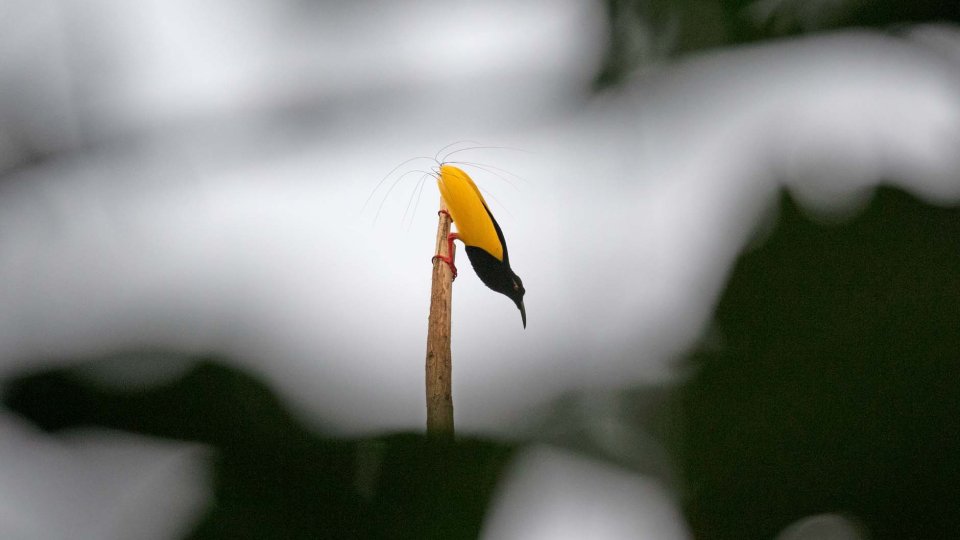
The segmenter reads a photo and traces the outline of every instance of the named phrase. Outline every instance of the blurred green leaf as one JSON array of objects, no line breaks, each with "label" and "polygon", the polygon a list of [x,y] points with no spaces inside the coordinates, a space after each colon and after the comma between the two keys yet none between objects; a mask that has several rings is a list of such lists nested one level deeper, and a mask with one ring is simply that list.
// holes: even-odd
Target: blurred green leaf
[{"label": "blurred green leaf", "polygon": [[681,391],[678,424],[685,428],[679,452],[685,478],[688,515],[699,539],[768,539],[794,520],[818,512],[850,512],[864,521],[875,539],[948,538],[960,530],[960,232],[960,209],[931,207],[898,190],[882,188],[863,213],[847,223],[830,227],[811,220],[788,195],[782,198],[778,225],[766,244],[740,258],[715,313],[718,342],[692,356],[697,372]]},{"label": "blurred green leaf", "polygon": [[190,537],[196,540],[355,538],[434,539],[477,538],[494,486],[513,450],[506,444],[463,438],[452,444],[437,443],[417,434],[397,434],[361,440],[335,439],[311,432],[288,413],[269,388],[244,373],[229,368],[221,362],[207,360],[179,381],[136,393],[114,391],[91,384],[67,371],[48,372],[8,383],[4,403],[48,431],[95,425],[145,434],[206,443],[215,450],[214,500],[205,518]]},{"label": "blurred green leaf", "polygon": [[606,0],[608,39],[604,61],[595,79],[595,87],[600,89],[618,84],[639,68],[657,63],[684,53],[845,28],[870,28],[890,30],[906,24],[926,22],[933,23],[951,22],[960,23],[960,2],[892,0]]}]

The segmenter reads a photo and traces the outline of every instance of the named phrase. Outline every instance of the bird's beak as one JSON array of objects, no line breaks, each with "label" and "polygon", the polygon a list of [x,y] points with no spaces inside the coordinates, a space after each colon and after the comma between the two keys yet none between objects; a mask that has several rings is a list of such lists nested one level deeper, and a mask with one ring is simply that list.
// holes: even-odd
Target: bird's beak
[{"label": "bird's beak", "polygon": [[523,302],[522,299],[519,303],[518,301],[518,307],[520,311],[524,328],[526,328],[526,318],[525,307]]}]

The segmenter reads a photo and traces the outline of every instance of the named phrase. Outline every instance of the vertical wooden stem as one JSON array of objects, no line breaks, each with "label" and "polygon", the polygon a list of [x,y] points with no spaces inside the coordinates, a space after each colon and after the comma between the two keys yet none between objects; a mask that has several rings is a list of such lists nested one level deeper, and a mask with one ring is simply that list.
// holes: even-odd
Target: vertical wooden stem
[{"label": "vertical wooden stem", "polygon": [[[452,439],[454,435],[454,427],[452,393],[451,322],[452,288],[453,275],[449,266],[439,259],[434,258],[426,356],[426,379],[427,435],[433,437]],[[451,221],[448,213],[440,212],[439,217],[435,253],[453,257],[455,248],[449,254],[447,237],[450,231]],[[446,211],[446,204],[441,196],[440,209]]]}]

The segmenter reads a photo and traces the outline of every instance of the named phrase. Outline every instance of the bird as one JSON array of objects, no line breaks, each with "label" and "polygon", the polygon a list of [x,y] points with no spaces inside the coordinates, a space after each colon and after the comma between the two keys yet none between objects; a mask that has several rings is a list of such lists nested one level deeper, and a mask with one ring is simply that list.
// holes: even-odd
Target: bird
[{"label": "bird", "polygon": [[[488,288],[505,295],[512,300],[520,311],[523,327],[526,328],[526,316],[524,302],[525,289],[519,276],[511,269],[506,241],[501,229],[476,185],[467,173],[454,165],[442,164],[437,175],[438,187],[447,209],[440,211],[448,214],[458,230],[449,234],[447,238],[450,248],[449,253],[453,253],[453,241],[458,239],[464,244],[466,253],[477,275]],[[450,265],[455,278],[457,273],[452,256],[435,255]]]}]

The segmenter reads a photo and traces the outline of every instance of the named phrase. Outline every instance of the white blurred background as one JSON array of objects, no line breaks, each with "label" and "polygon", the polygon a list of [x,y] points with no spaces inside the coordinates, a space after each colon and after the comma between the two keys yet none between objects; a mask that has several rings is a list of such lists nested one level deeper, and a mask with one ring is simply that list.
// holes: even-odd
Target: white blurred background
[{"label": "white blurred background", "polygon": [[[422,369],[437,190],[405,171],[432,166],[429,160],[409,164],[377,185],[398,163],[460,141],[456,158],[497,168],[466,168],[485,191],[509,243],[512,266],[526,285],[527,330],[509,300],[486,289],[462,260],[453,300],[454,397],[458,432],[485,438],[530,437],[544,406],[573,391],[673,383],[683,375],[675,360],[703,334],[734,258],[766,220],[777,190],[786,184],[823,219],[836,219],[859,208],[878,181],[897,182],[928,201],[951,202],[960,192],[960,31],[948,24],[910,26],[895,34],[866,30],[841,30],[721,49],[649,63],[612,90],[590,92],[608,43],[605,4],[587,0],[466,2],[146,1],[0,1],[0,292],[0,367],[7,378],[55,367],[77,366],[98,383],[132,390],[175,379],[191,367],[190,356],[213,353],[263,380],[304,423],[325,433],[353,437],[421,429],[424,421]],[[0,533],[5,538],[133,538],[120,523],[142,522],[143,538],[180,538],[203,509],[210,486],[204,479],[205,454],[192,445],[86,430],[67,443],[5,417]],[[618,504],[594,538],[684,538],[687,533],[679,512],[671,510],[670,482],[603,470],[592,489],[603,494],[603,478],[613,478]],[[512,507],[544,490],[562,493],[549,467],[580,475],[594,465],[532,451],[519,465],[520,490],[503,495]],[[552,520],[546,510],[518,516],[498,512],[485,532],[493,538],[558,538],[532,520]],[[183,503],[171,510],[148,497],[132,498],[85,486],[149,482]],[[106,471],[89,463],[121,450],[137,465]],[[616,439],[643,436],[604,423],[602,412],[590,428]],[[64,512],[66,493],[85,500],[91,510]],[[755,2],[753,14],[787,16],[768,2]],[[65,472],[53,482],[36,483],[52,464]],[[649,520],[629,513],[653,496]],[[575,511],[538,505],[576,520]]]}]

